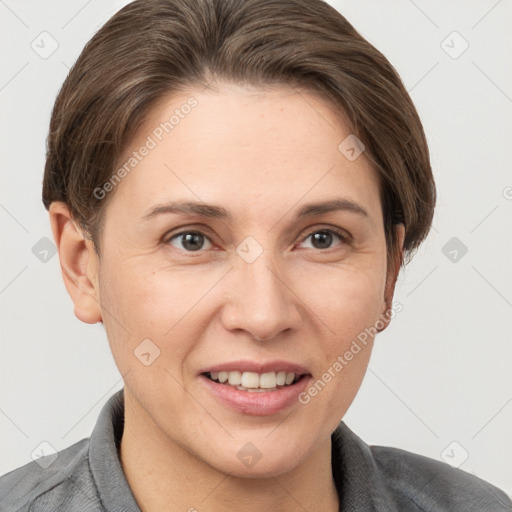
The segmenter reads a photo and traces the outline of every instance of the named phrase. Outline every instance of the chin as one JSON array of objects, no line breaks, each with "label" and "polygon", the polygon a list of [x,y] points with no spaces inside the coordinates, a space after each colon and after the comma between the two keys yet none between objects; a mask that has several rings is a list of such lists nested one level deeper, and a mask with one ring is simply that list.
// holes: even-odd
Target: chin
[{"label": "chin", "polygon": [[[275,432],[269,436],[268,431],[259,435],[244,434],[239,440],[235,438],[229,447],[223,442],[214,449],[215,453],[202,458],[218,471],[233,476],[243,478],[269,478],[269,476],[278,476],[292,471],[306,459],[308,455],[306,448],[309,444],[304,440],[291,439],[289,435],[284,439],[277,436]],[[275,435],[274,440],[269,439]]]}]

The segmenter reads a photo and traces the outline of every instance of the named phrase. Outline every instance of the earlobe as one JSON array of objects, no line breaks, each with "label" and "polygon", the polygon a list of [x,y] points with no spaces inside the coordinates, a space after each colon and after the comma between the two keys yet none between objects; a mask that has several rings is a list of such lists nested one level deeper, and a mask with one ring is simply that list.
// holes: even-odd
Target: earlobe
[{"label": "earlobe", "polygon": [[98,285],[98,269],[99,261],[92,242],[84,237],[83,233],[72,218],[67,205],[62,202],[53,202],[49,207],[50,221],[54,239],[58,250],[62,274],[65,286],[74,304],[74,312],[78,319],[83,322],[92,324],[102,321]]},{"label": "earlobe", "polygon": [[391,315],[395,286],[403,259],[403,247],[405,236],[405,227],[403,224],[399,224],[395,226],[396,236],[396,248],[394,252],[394,260],[389,263],[387,271],[386,283],[384,297],[384,304],[380,319],[383,326],[378,332],[382,332],[388,326],[391,319]]}]

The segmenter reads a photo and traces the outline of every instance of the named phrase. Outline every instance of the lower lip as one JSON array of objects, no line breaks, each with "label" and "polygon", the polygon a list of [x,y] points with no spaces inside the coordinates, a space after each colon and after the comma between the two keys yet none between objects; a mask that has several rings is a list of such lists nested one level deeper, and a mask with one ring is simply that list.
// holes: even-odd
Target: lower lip
[{"label": "lower lip", "polygon": [[200,379],[206,385],[208,390],[223,404],[239,412],[246,414],[263,416],[275,414],[285,409],[298,402],[298,395],[305,390],[311,378],[311,375],[304,376],[296,383],[273,391],[263,392],[251,392],[239,390],[229,385],[221,384],[214,381],[203,375],[199,375]]}]

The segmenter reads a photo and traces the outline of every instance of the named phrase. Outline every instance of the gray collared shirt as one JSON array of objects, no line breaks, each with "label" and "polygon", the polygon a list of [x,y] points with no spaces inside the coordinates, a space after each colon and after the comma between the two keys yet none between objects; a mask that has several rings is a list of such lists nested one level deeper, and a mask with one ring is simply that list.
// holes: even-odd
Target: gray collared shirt
[{"label": "gray collared shirt", "polygon": [[[512,502],[501,490],[470,474],[435,460],[394,448],[367,445],[342,422],[332,434],[332,463],[333,475],[340,501],[340,511],[414,512],[454,511],[467,512],[512,512]],[[59,452],[57,458],[45,469],[41,459],[31,462],[0,477],[0,512],[51,512],[56,511],[79,512],[140,512],[122,469],[119,457],[119,448],[124,422],[123,388],[108,399],[102,410],[90,438],[86,438]]]}]

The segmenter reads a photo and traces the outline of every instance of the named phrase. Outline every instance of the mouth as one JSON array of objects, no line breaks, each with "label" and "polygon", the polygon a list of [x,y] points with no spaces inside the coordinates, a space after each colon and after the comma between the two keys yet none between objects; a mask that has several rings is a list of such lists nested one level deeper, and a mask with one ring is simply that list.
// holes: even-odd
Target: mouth
[{"label": "mouth", "polygon": [[251,361],[239,361],[202,369],[198,376],[207,394],[217,400],[219,404],[238,413],[255,416],[266,416],[277,414],[286,409],[300,403],[298,397],[306,389],[312,378],[311,374],[302,366],[280,361],[262,364]]}]

